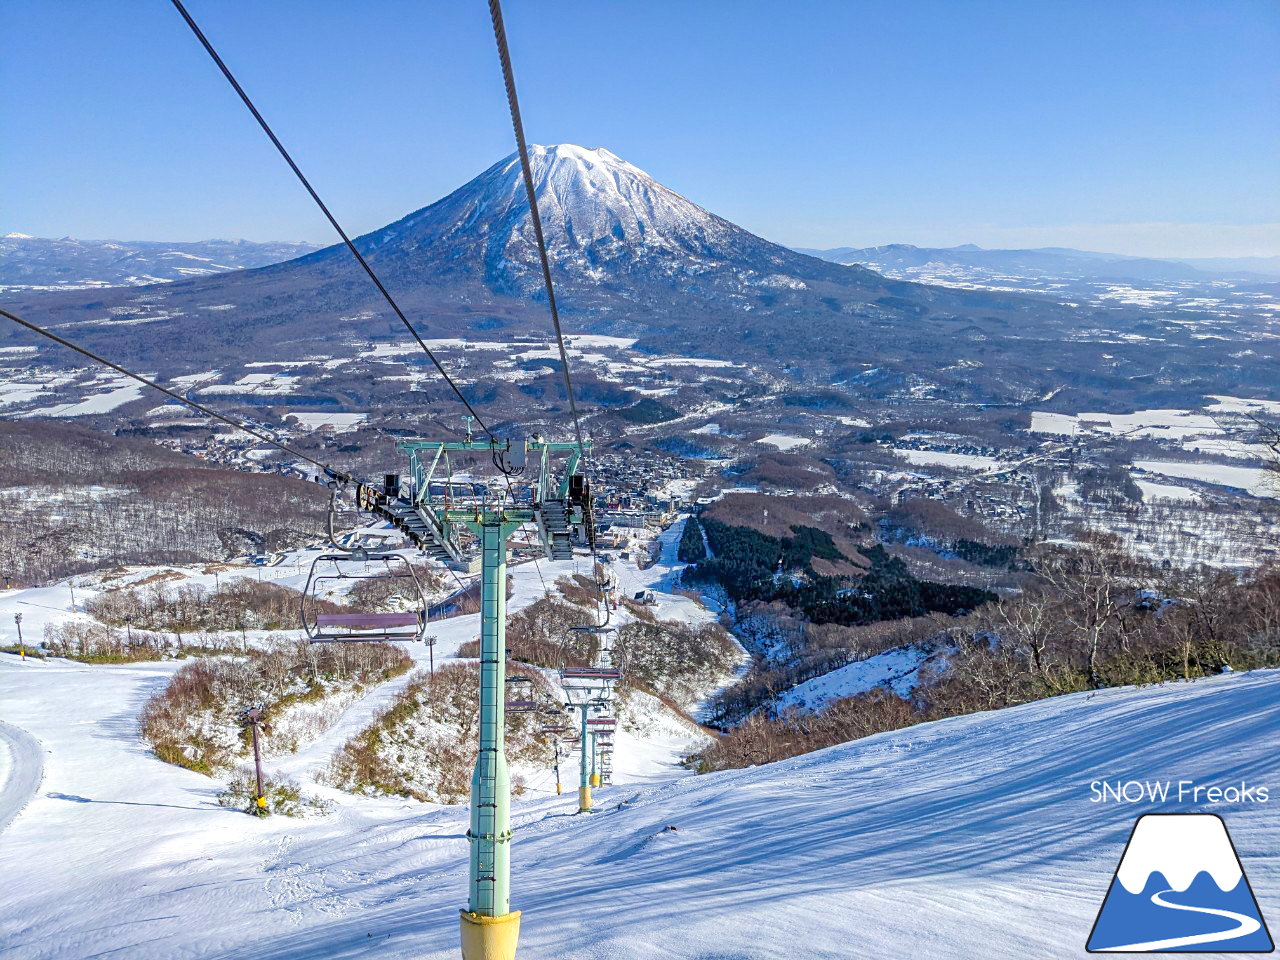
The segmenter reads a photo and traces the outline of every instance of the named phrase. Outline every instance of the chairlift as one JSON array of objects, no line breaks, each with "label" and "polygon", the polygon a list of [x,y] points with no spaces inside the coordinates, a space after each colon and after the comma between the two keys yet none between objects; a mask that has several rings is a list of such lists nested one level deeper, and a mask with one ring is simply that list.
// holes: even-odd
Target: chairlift
[{"label": "chairlift", "polygon": [[620,679],[621,671],[615,667],[574,667],[561,669],[561,681],[591,681],[596,683],[605,682],[613,682]]},{"label": "chairlift", "polygon": [[[310,642],[368,642],[413,641],[423,639],[427,620],[427,601],[411,563],[401,555],[394,553],[371,553],[361,548],[346,554],[325,554],[316,558],[311,566],[300,604],[300,620]],[[323,599],[325,585],[332,582],[371,580],[378,578],[389,578],[403,583],[408,589],[413,609],[402,612],[361,612],[315,613],[316,601]]]},{"label": "chairlift", "polygon": [[505,699],[505,710],[509,713],[533,713],[538,711],[538,704],[534,696],[533,680],[526,676],[514,675],[506,678],[508,698],[514,695],[515,699]]}]

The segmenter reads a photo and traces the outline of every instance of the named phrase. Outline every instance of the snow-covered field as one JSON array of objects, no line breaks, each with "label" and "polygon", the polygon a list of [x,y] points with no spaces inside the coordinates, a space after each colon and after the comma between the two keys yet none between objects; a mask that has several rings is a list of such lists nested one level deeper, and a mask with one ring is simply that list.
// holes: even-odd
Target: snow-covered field
[{"label": "snow-covered field", "polygon": [[[573,800],[536,785],[514,805],[513,906],[524,911],[521,957],[563,960],[839,957],[1078,958],[1135,816],[1152,811],[1209,810],[1224,815],[1265,914],[1280,915],[1280,823],[1266,804],[1096,803],[1089,785],[1096,780],[1191,780],[1198,784],[1274,784],[1280,771],[1280,671],[1262,671],[1155,688],[1109,690],[915,727],[760,768],[605,788],[598,815],[573,816]],[[155,761],[137,738],[134,720],[142,701],[169,678],[173,664],[97,667],[6,658],[0,665],[4,719],[37,737],[45,753],[45,775],[35,798],[5,831],[0,866],[6,885],[0,928],[7,958],[433,958],[456,957],[457,914],[466,890],[465,809],[332,794],[336,810],[324,819],[259,821],[214,805],[211,780]]]},{"label": "snow-covered field", "polygon": [[794,449],[804,446],[810,441],[806,438],[783,434],[769,434],[760,438],[757,442],[761,444],[772,446],[784,452],[788,452]]},{"label": "snow-covered field", "polygon": [[988,456],[906,448],[894,448],[894,452],[914,465],[931,466],[943,466],[955,469],[982,471],[994,470],[1002,464],[996,459]]},{"label": "snow-covered field", "polygon": [[1169,477],[1189,479],[1244,490],[1256,496],[1273,495],[1277,492],[1272,484],[1273,480],[1266,470],[1260,468],[1242,467],[1230,465],[1142,460],[1134,460],[1135,468]]},{"label": "snow-covered field", "polygon": [[[1272,785],[1280,772],[1280,670],[1156,687],[1102,691],[913,727],[763,767],[697,777],[676,765],[692,737],[644,704],[641,727],[618,732],[614,784],[598,791],[596,815],[578,815],[572,789],[557,797],[549,770],[514,801],[513,907],[524,911],[520,956],[529,960],[788,960],[795,957],[1066,958],[1079,956],[1134,819],[1150,811],[1207,810],[1224,815],[1265,914],[1280,915],[1280,823],[1265,804],[1096,803],[1091,784],[1102,780],[1189,780],[1202,785]],[[259,820],[216,805],[217,781],[158,761],[138,736],[137,714],[181,662],[102,666],[0,656],[0,942],[5,960],[389,958],[453,959],[467,880],[466,808],[347,794],[316,783],[333,750],[392,702],[407,678],[395,678],[352,705],[318,741],[269,765],[333,804],[327,817]],[[916,651],[892,651],[795,688],[809,706],[881,683],[905,690],[922,658]],[[648,570],[615,561],[621,591],[657,590],[656,616],[689,622],[712,614],[673,590],[680,523],[662,534],[662,559]],[[66,585],[4,595],[0,617],[22,609],[32,630],[70,616]],[[574,571],[574,561],[513,566],[512,611],[541,597],[544,583]],[[476,616],[438,623],[437,664],[478,633]],[[262,572],[285,583],[297,579],[306,564],[285,562]],[[565,783],[576,782],[573,758],[561,765]]]},{"label": "snow-covered field", "polygon": [[921,668],[934,661],[939,655],[927,653],[916,647],[906,647],[886,651],[861,661],[854,662],[803,682],[779,695],[774,702],[778,713],[790,708],[811,712],[819,712],[836,700],[869,692],[877,688],[884,688],[904,697],[909,696],[919,683]]},{"label": "snow-covered field", "polygon": [[363,413],[317,412],[295,412],[287,413],[287,419],[295,420],[307,430],[317,430],[323,427],[332,427],[334,432],[346,432],[357,428],[362,422],[366,420],[368,415]]}]

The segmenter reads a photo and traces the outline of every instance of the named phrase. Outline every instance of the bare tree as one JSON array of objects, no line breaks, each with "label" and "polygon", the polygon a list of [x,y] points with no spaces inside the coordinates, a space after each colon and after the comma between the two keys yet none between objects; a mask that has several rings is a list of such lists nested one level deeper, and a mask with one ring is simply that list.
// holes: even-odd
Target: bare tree
[{"label": "bare tree", "polygon": [[1134,561],[1124,553],[1116,538],[1103,534],[1089,534],[1076,549],[1055,552],[1044,556],[1038,571],[1048,591],[1061,599],[1062,622],[1083,660],[1088,684],[1095,689],[1103,686],[1098,668],[1104,641],[1119,633],[1122,609],[1133,596],[1136,587]]},{"label": "bare tree", "polygon": [[1280,424],[1273,423],[1264,421],[1256,417],[1251,417],[1258,426],[1261,434],[1261,443],[1270,451],[1267,460],[1267,468],[1270,473],[1270,486],[1280,494]]}]

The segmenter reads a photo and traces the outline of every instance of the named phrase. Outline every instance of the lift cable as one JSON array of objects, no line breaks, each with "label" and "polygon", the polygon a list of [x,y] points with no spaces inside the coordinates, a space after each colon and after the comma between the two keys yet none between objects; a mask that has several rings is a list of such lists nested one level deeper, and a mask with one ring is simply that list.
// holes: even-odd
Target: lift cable
[{"label": "lift cable", "polygon": [[15,315],[1,308],[0,315],[24,327],[84,356],[97,363],[104,365],[208,416],[223,422],[287,453],[314,465],[340,480],[349,481],[353,479],[350,475],[334,469],[330,466],[237,419],[217,412],[201,404],[191,400],[155,382],[33,323]]},{"label": "lift cable", "polygon": [[[0,315],[29,330],[53,341],[97,363],[112,369],[212,418],[227,424],[293,456],[320,468],[325,474],[345,483],[355,481],[354,477],[290,446],[277,438],[233,417],[215,411],[206,406],[181,395],[155,382],[58,335],[49,330],[22,318],[4,309],[0,309]],[[447,568],[458,586],[464,591],[468,588],[453,569]]]},{"label": "lift cable", "polygon": [[450,388],[491,441],[496,444],[499,439],[484,422],[434,353],[428,346],[386,287],[309,181],[180,0],[171,0],[174,6],[277,150],[399,319],[421,347]]},{"label": "lift cable", "polygon": [[584,443],[579,414],[570,376],[568,358],[552,280],[548,255],[524,132],[506,34],[499,0],[488,0],[520,162],[533,225],[550,312],[563,369],[564,382],[580,454],[585,455]]},{"label": "lift cable", "polygon": [[[562,365],[564,383],[581,460],[585,463],[586,452],[581,422],[571,378],[568,356],[552,280],[549,258],[524,131],[514,75],[501,7],[500,0],[489,0],[490,13],[522,172],[523,180],[528,201],[552,323]],[[600,577],[600,565],[592,532],[587,536],[593,563],[592,579],[596,581],[603,617],[600,627],[606,626],[610,620],[609,606]]]}]

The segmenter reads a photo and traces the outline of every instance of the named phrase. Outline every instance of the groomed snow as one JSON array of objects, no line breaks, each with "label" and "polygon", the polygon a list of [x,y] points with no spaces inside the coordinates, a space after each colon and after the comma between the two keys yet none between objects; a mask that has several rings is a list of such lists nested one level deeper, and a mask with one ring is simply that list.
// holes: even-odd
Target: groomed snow
[{"label": "groomed snow", "polygon": [[[918,726],[763,767],[600,790],[594,817],[572,816],[573,799],[536,788],[514,802],[513,907],[522,910],[522,960],[669,960],[918,957],[1012,960],[1078,958],[1134,820],[1141,812],[1211,810],[1224,816],[1265,915],[1280,915],[1280,822],[1266,804],[1093,803],[1092,780],[1186,779],[1198,784],[1275,784],[1280,773],[1280,671],[1263,671],[1158,687],[1107,690]],[[121,955],[134,960],[454,959],[466,881],[465,809],[335,795],[336,811],[322,820],[258,820],[214,806],[209,779],[159,763],[136,740],[136,713],[147,696],[166,681],[174,666],[87,667],[0,659],[3,718],[32,733],[48,753],[40,794],[4,832],[0,870],[7,883],[0,924],[7,960],[62,960]]]}]

